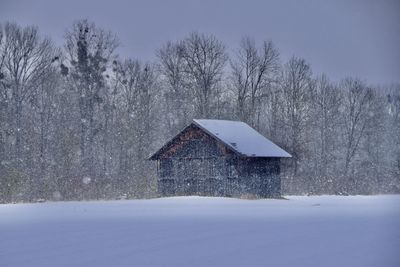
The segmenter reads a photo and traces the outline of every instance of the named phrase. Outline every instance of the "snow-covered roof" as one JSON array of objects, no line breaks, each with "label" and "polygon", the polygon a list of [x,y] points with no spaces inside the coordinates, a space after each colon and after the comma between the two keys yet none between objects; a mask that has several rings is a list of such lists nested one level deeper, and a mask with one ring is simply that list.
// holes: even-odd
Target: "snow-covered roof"
[{"label": "snow-covered roof", "polygon": [[199,119],[195,119],[193,123],[208,133],[221,141],[237,153],[249,157],[291,157],[291,155],[275,144],[263,136],[247,124],[239,121],[219,120]]}]

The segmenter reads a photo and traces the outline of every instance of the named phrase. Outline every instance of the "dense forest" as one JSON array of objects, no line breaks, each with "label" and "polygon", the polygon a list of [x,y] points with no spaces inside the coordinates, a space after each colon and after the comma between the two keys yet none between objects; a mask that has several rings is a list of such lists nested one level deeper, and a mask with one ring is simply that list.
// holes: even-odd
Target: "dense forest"
[{"label": "dense forest", "polygon": [[238,120],[244,121],[294,156],[283,162],[283,190],[285,194],[359,194],[400,193],[400,84],[372,86],[366,81],[353,76],[339,81],[332,81],[324,74],[315,75],[306,59],[294,56],[284,63],[280,57],[279,48],[270,40],[258,43],[250,37],[243,37],[234,48],[229,48],[215,36],[196,32],[191,33],[181,40],[165,41],[155,53],[155,62],[143,62],[139,59],[122,58],[118,54],[119,39],[114,34],[86,20],[79,20],[66,29],[63,46],[57,47],[52,40],[42,35],[37,27],[5,22],[0,25],[0,202],[54,200],[133,198],[152,197],[156,195],[155,163],[147,160],[148,156],[195,118],[208,118]]}]

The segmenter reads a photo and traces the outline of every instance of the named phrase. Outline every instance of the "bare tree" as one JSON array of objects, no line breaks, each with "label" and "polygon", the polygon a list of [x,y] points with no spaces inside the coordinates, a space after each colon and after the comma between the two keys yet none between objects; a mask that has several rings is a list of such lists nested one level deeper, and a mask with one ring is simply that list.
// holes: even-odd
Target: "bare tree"
[{"label": "bare tree", "polygon": [[187,86],[193,87],[198,116],[203,117],[207,117],[211,116],[211,105],[217,91],[216,88],[221,79],[223,69],[227,60],[227,56],[224,45],[213,36],[196,33],[193,33],[181,43],[181,47],[185,64],[185,71],[187,74],[189,79],[189,83]]},{"label": "bare tree", "polygon": [[[391,148],[395,146],[392,135],[393,131],[388,130],[388,122],[390,122],[390,116],[387,109],[387,88],[370,88],[373,94],[373,98],[372,98],[368,108],[368,115],[363,138],[361,139],[358,150],[353,161],[354,169],[356,169],[356,177],[351,177],[347,180],[352,183],[352,192],[359,192],[363,194],[373,194],[378,193],[378,188],[382,188],[387,186],[392,183],[390,168],[390,164],[392,156],[391,152]],[[389,145],[387,141],[391,142]]]},{"label": "bare tree", "polygon": [[94,176],[94,141],[96,136],[99,132],[100,127],[99,123],[95,121],[95,111],[103,103],[102,94],[106,87],[106,72],[114,56],[114,51],[118,45],[118,41],[112,33],[99,28],[86,20],[82,20],[74,23],[71,29],[66,33],[66,43],[65,50],[67,55],[71,83],[78,95],[81,120],[80,146],[82,167],[87,176]]},{"label": "bare tree", "polygon": [[143,64],[136,60],[129,59],[122,63],[116,63],[114,68],[120,105],[118,109],[120,134],[118,139],[119,155],[119,175],[125,177],[129,180],[128,184],[124,180],[123,184],[131,188],[134,194],[145,194],[149,183],[150,172],[148,168],[147,156],[149,155],[154,141],[154,132],[156,120],[155,116],[157,111],[156,108],[157,86],[157,79],[153,65],[149,64]]},{"label": "bare tree", "polygon": [[365,135],[365,131],[368,121],[370,118],[370,110],[373,97],[373,91],[369,88],[360,80],[351,78],[347,78],[341,84],[344,94],[343,102],[342,119],[344,134],[345,154],[344,167],[343,171],[345,177],[348,175],[350,165],[359,147],[360,142]]},{"label": "bare tree", "polygon": [[4,27],[4,35],[0,47],[0,63],[2,66],[1,77],[2,91],[2,98],[9,98],[12,104],[13,124],[13,128],[12,132],[15,137],[15,156],[18,161],[22,160],[21,153],[23,133],[24,132],[22,119],[24,103],[32,98],[39,84],[42,80],[48,69],[57,55],[49,39],[44,39],[40,38],[37,28],[30,26],[24,28],[12,23],[6,23]]},{"label": "bare tree", "polygon": [[282,88],[281,103],[282,122],[287,132],[285,135],[287,139],[285,143],[289,145],[289,149],[293,157],[293,175],[297,176],[299,162],[306,151],[308,139],[306,134],[308,129],[307,126],[310,121],[311,109],[311,103],[310,103],[313,87],[313,81],[311,77],[312,72],[309,64],[304,59],[293,57],[285,64],[281,84]]},{"label": "bare tree", "polygon": [[56,91],[59,86],[60,80],[57,72],[53,69],[48,72],[45,79],[41,82],[38,88],[38,93],[35,100],[35,107],[39,115],[39,121],[38,125],[40,138],[39,139],[39,149],[40,171],[40,175],[44,178],[46,170],[48,158],[47,157],[48,152],[49,148],[49,140],[51,135],[52,127],[52,119],[56,111],[55,100]]},{"label": "bare tree", "polygon": [[259,106],[261,99],[267,97],[270,93],[271,85],[276,82],[276,77],[279,66],[279,54],[271,41],[264,41],[260,49],[257,48],[254,40],[248,37],[244,37],[241,41],[240,46],[235,59],[231,60],[232,76],[233,84],[235,91],[237,106],[237,115],[240,120],[248,122],[253,126],[258,128],[258,123],[256,123],[256,117],[257,105]]},{"label": "bare tree", "polygon": [[193,98],[190,94],[190,88],[187,87],[187,80],[183,55],[183,47],[178,43],[167,42],[162,48],[157,51],[157,56],[159,60],[159,64],[162,81],[165,86],[164,97],[166,103],[165,106],[166,111],[164,115],[167,119],[165,121],[169,130],[168,135],[176,134],[176,132],[184,127],[188,123],[192,116],[193,112],[191,105]]},{"label": "bare tree", "polygon": [[314,176],[314,187],[319,187],[314,190],[321,190],[322,188],[329,191],[329,187],[332,183],[331,179],[336,175],[335,170],[335,162],[337,162],[336,154],[338,145],[337,138],[339,134],[339,128],[340,119],[338,115],[342,99],[341,97],[341,93],[336,85],[329,81],[326,75],[323,75],[317,78],[314,93],[312,94],[313,112],[312,128],[315,130],[315,135],[313,135],[313,158],[315,171],[312,175]]}]

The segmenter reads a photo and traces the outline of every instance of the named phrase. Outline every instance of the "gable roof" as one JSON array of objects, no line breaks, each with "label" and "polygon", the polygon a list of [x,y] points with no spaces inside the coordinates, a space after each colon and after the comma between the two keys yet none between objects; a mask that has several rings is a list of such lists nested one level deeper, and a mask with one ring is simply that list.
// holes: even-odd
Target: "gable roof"
[{"label": "gable roof", "polygon": [[[291,157],[291,155],[275,144],[263,136],[244,122],[237,121],[221,120],[199,119],[194,119],[192,124],[200,128],[211,136],[224,144],[230,149],[241,156],[248,157]],[[164,145],[156,152],[148,159],[155,159],[161,151],[172,143],[187,127]]]},{"label": "gable roof", "polygon": [[263,136],[254,129],[244,122],[237,121],[221,120],[195,119],[194,123],[198,126],[217,139],[218,139],[235,151],[242,155],[249,157],[291,157],[291,155],[275,144]]}]

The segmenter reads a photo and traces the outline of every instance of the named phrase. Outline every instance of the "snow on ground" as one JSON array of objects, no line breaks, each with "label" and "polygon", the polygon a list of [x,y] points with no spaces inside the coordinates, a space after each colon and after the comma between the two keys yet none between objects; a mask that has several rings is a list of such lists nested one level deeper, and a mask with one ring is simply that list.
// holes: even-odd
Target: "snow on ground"
[{"label": "snow on ground", "polygon": [[184,197],[147,200],[75,202],[0,205],[0,266],[203,266],[396,266],[400,266],[400,196],[365,196],[343,197],[324,196],[320,197],[291,197],[287,200],[245,200],[218,198]]}]

